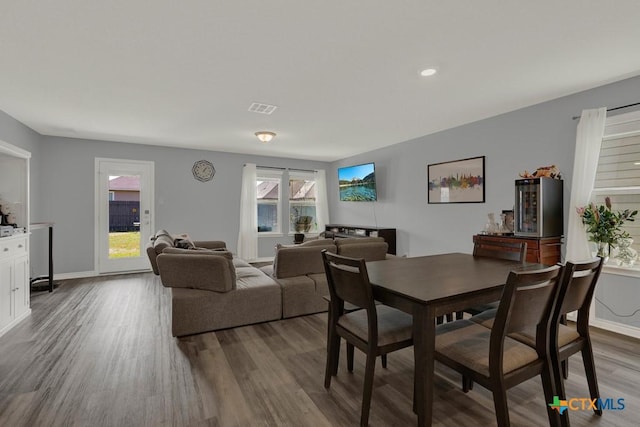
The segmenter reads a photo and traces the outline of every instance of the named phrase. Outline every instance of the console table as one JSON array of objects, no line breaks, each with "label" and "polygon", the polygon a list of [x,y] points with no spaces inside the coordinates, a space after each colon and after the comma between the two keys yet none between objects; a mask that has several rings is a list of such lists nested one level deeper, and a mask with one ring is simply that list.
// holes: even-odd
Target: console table
[{"label": "console table", "polygon": [[549,265],[553,265],[561,262],[561,254],[562,236],[552,237],[527,237],[495,235],[473,235],[473,243],[479,242],[489,243],[497,241],[502,242],[514,243],[527,242],[527,250],[526,261],[529,262]]},{"label": "console table", "polygon": [[54,288],[53,277],[53,222],[40,222],[36,223],[30,223],[30,229],[32,230],[48,228],[48,274],[35,277],[30,279],[31,290],[41,290],[37,289],[42,285],[35,284],[42,281],[46,281],[49,292],[52,292]]},{"label": "console table", "polygon": [[325,238],[336,238],[381,237],[388,243],[388,254],[396,254],[396,228],[387,228],[353,225],[331,224],[327,224],[325,227]]}]

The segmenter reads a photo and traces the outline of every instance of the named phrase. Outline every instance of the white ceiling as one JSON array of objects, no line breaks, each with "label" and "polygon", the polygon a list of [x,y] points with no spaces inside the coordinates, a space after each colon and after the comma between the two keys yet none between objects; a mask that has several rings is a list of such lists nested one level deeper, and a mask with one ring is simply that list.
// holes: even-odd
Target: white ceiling
[{"label": "white ceiling", "polygon": [[[330,161],[393,144],[640,74],[640,0],[561,0],[515,1],[353,0],[247,0],[227,1],[205,0],[55,0],[0,0],[0,109],[42,134]],[[271,116],[247,112],[252,101],[279,106]],[[253,132],[260,130],[276,131],[277,137],[267,145],[259,143]],[[435,65],[440,72],[432,78],[419,77],[420,70]]]}]

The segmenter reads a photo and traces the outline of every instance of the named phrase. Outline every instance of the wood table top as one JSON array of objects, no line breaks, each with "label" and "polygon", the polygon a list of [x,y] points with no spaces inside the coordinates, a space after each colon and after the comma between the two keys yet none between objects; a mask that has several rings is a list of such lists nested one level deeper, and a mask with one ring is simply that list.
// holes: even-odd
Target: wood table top
[{"label": "wood table top", "polygon": [[375,286],[383,287],[392,292],[422,303],[435,302],[462,294],[472,294],[476,291],[485,291],[491,288],[500,288],[504,286],[509,272],[513,270],[534,269],[544,267],[539,264],[528,263],[522,264],[518,262],[485,257],[475,257],[470,254],[454,253],[407,258],[399,257],[382,261],[366,262],[370,282]]}]

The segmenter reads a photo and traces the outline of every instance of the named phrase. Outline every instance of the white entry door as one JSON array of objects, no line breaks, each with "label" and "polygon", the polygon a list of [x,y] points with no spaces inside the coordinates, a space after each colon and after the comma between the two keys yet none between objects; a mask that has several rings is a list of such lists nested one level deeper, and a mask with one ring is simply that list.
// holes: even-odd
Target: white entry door
[{"label": "white entry door", "polygon": [[152,211],[154,196],[154,162],[97,158],[95,162],[96,176],[96,261],[96,270],[100,273],[110,273],[149,270],[150,266],[145,248],[153,229],[153,218]]}]

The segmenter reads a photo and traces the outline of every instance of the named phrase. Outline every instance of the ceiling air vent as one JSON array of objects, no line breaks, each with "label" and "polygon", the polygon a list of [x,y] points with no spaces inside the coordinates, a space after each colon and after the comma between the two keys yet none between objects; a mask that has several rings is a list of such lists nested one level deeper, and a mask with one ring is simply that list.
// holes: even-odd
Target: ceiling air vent
[{"label": "ceiling air vent", "polygon": [[248,110],[248,111],[261,114],[265,114],[269,115],[271,114],[276,110],[277,106],[266,104],[253,102],[250,106]]}]

